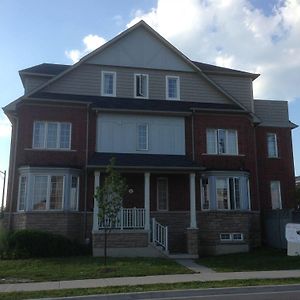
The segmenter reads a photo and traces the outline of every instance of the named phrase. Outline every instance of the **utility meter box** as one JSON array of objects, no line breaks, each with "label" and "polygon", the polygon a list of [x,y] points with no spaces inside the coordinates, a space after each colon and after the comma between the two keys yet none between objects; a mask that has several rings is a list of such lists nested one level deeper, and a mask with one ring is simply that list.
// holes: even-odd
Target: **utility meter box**
[{"label": "utility meter box", "polygon": [[300,224],[293,223],[289,223],[287,224],[286,225],[286,229],[287,249],[287,255],[290,256],[300,256]]}]

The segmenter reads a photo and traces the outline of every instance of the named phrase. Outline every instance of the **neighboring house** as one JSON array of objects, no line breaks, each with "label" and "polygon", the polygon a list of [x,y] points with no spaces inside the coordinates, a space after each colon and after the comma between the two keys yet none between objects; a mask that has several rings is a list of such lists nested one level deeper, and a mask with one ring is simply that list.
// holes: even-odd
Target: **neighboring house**
[{"label": "neighboring house", "polygon": [[296,188],[300,188],[300,176],[296,176],[295,179]]},{"label": "neighboring house", "polygon": [[97,205],[94,201],[94,188],[104,183],[105,169],[112,157],[116,157],[116,167],[126,179],[129,190],[123,201],[123,208],[119,220],[109,238],[110,253],[114,255],[154,255],[158,253],[156,246],[171,253],[187,253],[193,255],[205,253],[213,254],[243,251],[261,244],[260,211],[295,207],[294,190],[294,175],[291,130],[297,126],[289,121],[287,101],[253,100],[252,83],[259,75],[215,66],[190,60],[145,23],[141,21],[72,65],[43,64],[19,71],[26,94],[5,107],[4,111],[12,122],[12,139],[8,196],[8,221],[10,228],[34,228],[61,233],[71,238],[82,240],[92,237],[95,255],[102,253],[103,236],[97,216]]}]

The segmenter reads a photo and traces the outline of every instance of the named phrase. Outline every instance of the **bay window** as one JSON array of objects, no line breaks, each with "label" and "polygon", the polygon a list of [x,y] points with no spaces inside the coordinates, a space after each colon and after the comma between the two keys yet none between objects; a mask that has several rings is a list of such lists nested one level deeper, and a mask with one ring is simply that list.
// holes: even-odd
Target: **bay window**
[{"label": "bay window", "polygon": [[30,167],[21,167],[19,169],[20,175],[19,180],[18,211],[61,211],[65,210],[70,211],[74,211],[78,210],[79,192],[79,170],[64,168],[52,168]]},{"label": "bay window", "polygon": [[201,190],[201,206],[202,210],[249,210],[251,205],[250,204],[250,200],[249,181],[247,173],[238,171],[237,172],[231,171],[209,171],[202,175],[200,184]]}]

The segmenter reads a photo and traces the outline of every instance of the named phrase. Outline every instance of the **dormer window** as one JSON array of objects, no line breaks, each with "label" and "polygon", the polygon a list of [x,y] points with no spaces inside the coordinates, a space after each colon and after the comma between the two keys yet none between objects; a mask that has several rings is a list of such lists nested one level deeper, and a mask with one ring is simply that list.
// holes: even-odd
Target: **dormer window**
[{"label": "dormer window", "polygon": [[177,76],[166,76],[166,99],[169,100],[180,100],[180,78]]},{"label": "dormer window", "polygon": [[146,74],[134,74],[134,97],[137,98],[148,98],[148,75]]},{"label": "dormer window", "polygon": [[101,85],[101,95],[104,96],[108,96],[115,97],[116,95],[116,73],[114,72],[102,71],[102,75],[101,80],[102,84]]}]

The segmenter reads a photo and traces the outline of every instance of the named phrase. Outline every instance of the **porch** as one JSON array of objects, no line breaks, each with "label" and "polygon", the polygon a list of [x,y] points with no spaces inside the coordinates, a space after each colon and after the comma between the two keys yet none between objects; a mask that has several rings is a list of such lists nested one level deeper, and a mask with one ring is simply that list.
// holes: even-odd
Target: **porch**
[{"label": "porch", "polygon": [[[124,204],[119,213],[116,222],[112,223],[108,218],[105,221],[111,229],[109,244],[109,251],[112,255],[117,256],[121,253],[124,255],[129,253],[135,256],[153,256],[155,253],[159,255],[165,255],[171,252],[182,252],[194,255],[198,253],[197,244],[196,193],[196,176],[195,172],[181,172],[176,174],[168,172],[142,172],[135,173],[126,171],[123,175],[129,180],[128,189],[134,191],[124,197]],[[103,243],[102,239],[104,226],[98,219],[98,205],[94,200],[93,224],[94,254],[102,255],[101,247]],[[157,183],[160,178],[167,178],[169,184],[167,187],[168,193],[167,197],[166,209],[159,209],[159,199]],[[104,173],[98,171],[94,171],[94,188],[96,189],[103,181]],[[132,188],[132,181],[137,185]],[[169,240],[171,240],[171,247],[169,247]],[[149,251],[154,248],[155,251]]]}]

